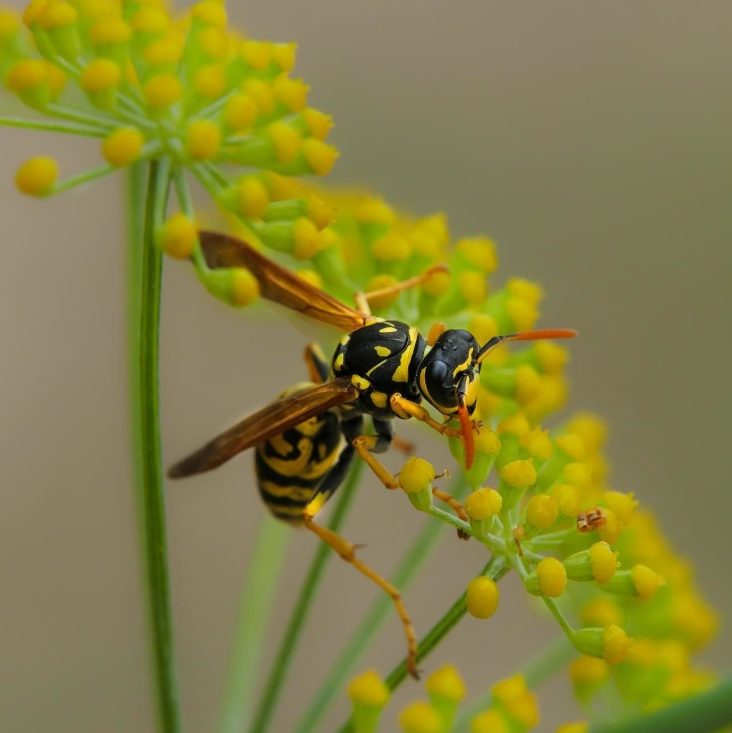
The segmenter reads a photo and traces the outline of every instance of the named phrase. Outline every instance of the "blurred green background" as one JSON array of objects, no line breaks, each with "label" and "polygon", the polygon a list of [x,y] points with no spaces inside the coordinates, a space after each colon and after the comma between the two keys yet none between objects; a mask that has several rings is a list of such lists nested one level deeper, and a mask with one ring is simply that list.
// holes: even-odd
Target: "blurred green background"
[{"label": "blurred green background", "polygon": [[[634,492],[655,510],[675,545],[697,568],[699,582],[726,622],[732,614],[728,567],[732,497],[728,477],[730,394],[730,207],[732,95],[731,5],[727,2],[546,3],[452,2],[250,2],[230,6],[230,16],[254,36],[301,43],[297,71],[313,87],[312,102],[336,117],[335,141],[343,153],[330,182],[364,184],[413,213],[447,212],[454,235],[489,233],[499,244],[499,279],[520,274],[546,286],[543,324],[578,327],[583,336],[571,345],[572,406],[594,409],[609,419],[613,487]],[[95,143],[1,129],[0,197],[4,262],[0,272],[2,439],[0,730],[66,733],[151,731],[152,710],[126,422],[124,229],[121,211],[121,176],[44,202],[22,198],[11,185],[15,167],[32,153],[55,153],[67,174],[97,163]],[[164,443],[167,464],[304,374],[298,354],[307,337],[282,320],[231,310],[207,296],[185,264],[166,262],[162,354]],[[182,704],[188,732],[213,730],[240,589],[256,526],[264,514],[254,489],[248,456],[208,476],[170,487],[168,514]],[[455,661],[475,694],[514,669],[558,630],[533,610],[512,579],[507,580],[497,616],[488,623],[465,619],[424,667]],[[315,610],[274,729],[287,731],[375,591],[336,559]],[[368,545],[363,558],[387,572],[424,518],[366,478],[347,529],[348,537]],[[448,531],[438,551],[406,598],[419,630],[426,630],[481,566],[481,549],[456,542]],[[295,532],[272,626],[274,643],[316,540]],[[547,687],[541,731],[577,714],[563,679]],[[386,672],[401,652],[400,626],[392,618],[366,660]],[[726,626],[705,659],[723,669],[732,653],[732,635]],[[409,425],[404,433],[441,467],[432,437]],[[346,710],[343,699],[323,730],[331,730]],[[421,692],[408,683],[398,698],[406,701]],[[393,707],[385,729],[395,730]]]}]

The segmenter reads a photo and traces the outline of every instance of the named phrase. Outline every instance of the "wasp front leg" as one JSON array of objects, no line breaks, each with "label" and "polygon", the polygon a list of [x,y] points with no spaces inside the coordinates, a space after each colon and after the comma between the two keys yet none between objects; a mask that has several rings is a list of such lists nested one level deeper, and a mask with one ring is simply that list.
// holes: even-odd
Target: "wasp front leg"
[{"label": "wasp front leg", "polygon": [[424,407],[396,393],[390,397],[390,405],[393,412],[399,417],[405,419],[414,418],[424,423],[441,434],[450,437],[460,437],[462,432],[434,419]]}]

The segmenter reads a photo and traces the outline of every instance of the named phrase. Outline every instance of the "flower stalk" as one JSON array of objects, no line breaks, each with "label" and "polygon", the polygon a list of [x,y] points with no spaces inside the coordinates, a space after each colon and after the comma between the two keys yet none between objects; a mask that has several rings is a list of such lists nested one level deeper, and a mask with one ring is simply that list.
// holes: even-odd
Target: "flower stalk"
[{"label": "flower stalk", "polygon": [[[162,473],[159,406],[159,332],[162,256],[154,241],[156,227],[165,217],[169,184],[169,167],[163,162],[151,162],[148,166],[137,164],[129,170],[129,310],[128,315],[130,370],[131,426],[139,523],[150,618],[151,647],[153,658],[159,728],[164,733],[177,733],[180,729],[180,722],[175,667],[166,532],[165,503]],[[148,181],[145,190],[144,173],[147,166]]]}]

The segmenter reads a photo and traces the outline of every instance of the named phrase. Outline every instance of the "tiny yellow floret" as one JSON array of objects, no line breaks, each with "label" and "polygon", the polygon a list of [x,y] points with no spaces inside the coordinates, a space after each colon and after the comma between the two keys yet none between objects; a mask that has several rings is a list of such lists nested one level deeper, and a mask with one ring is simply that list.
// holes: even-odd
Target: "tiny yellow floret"
[{"label": "tiny yellow floret", "polygon": [[282,71],[289,72],[294,68],[296,59],[297,43],[284,43],[282,44],[273,44],[271,48],[271,52],[273,60]]},{"label": "tiny yellow floret", "polygon": [[580,436],[570,433],[566,433],[556,438],[556,445],[570,458],[575,461],[580,461],[584,459],[586,453],[584,443]]},{"label": "tiny yellow floret", "polygon": [[306,161],[312,170],[317,175],[325,175],[329,173],[339,156],[338,150],[334,147],[314,138],[310,138],[305,141],[303,145],[303,154]]},{"label": "tiny yellow floret", "polygon": [[603,502],[615,515],[621,524],[625,525],[630,519],[638,505],[638,502],[632,493],[624,493],[616,491],[606,491],[603,495]]},{"label": "tiny yellow floret", "polygon": [[499,492],[494,489],[486,487],[476,490],[469,496],[465,502],[465,508],[466,512],[471,519],[478,521],[486,519],[500,512],[502,505],[502,498]]},{"label": "tiny yellow floret", "polygon": [[160,237],[160,243],[164,251],[171,257],[182,259],[189,258],[198,239],[198,230],[194,221],[181,211],[169,217],[164,224]]},{"label": "tiny yellow floret", "polygon": [[170,18],[164,11],[158,8],[150,6],[145,6],[135,12],[131,19],[131,25],[134,31],[138,33],[155,34],[165,32],[170,24]]},{"label": "tiny yellow floret", "polygon": [[0,7],[0,41],[9,39],[15,36],[20,28],[20,18],[17,12],[13,9],[5,7]]},{"label": "tiny yellow floret", "polygon": [[374,670],[368,670],[355,677],[350,682],[347,689],[349,697],[353,702],[370,707],[379,708],[383,708],[389,700],[390,695],[389,691],[378,672]]},{"label": "tiny yellow floret", "polygon": [[228,22],[228,19],[224,3],[213,0],[203,0],[193,5],[190,12],[193,18],[205,24],[218,28],[225,28]]},{"label": "tiny yellow floret", "polygon": [[132,127],[119,128],[111,133],[103,141],[101,146],[102,154],[106,161],[112,165],[119,166],[129,165],[138,159],[141,155],[145,140],[143,134],[139,129]]},{"label": "tiny yellow floret", "polygon": [[302,270],[298,270],[296,274],[307,283],[318,289],[323,289],[323,280],[319,273],[314,270],[308,269],[304,269]]},{"label": "tiny yellow floret", "polygon": [[471,733],[510,733],[510,728],[501,714],[496,710],[490,709],[477,714],[472,720],[470,729]]},{"label": "tiny yellow floret", "polygon": [[520,437],[528,433],[531,429],[529,422],[525,415],[520,412],[518,412],[506,418],[499,423],[497,428],[499,435],[504,433]]},{"label": "tiny yellow floret", "polygon": [[431,297],[436,298],[444,294],[449,290],[451,283],[451,277],[448,272],[440,271],[434,271],[426,281],[422,283],[421,287],[424,292]]},{"label": "tiny yellow floret", "polygon": [[413,456],[406,461],[398,477],[399,486],[408,494],[417,493],[429,489],[431,483],[434,479],[436,475],[434,467],[431,463],[419,457]]},{"label": "tiny yellow floret", "polygon": [[519,699],[524,695],[527,690],[525,677],[520,674],[500,680],[492,686],[491,691],[494,698],[502,703],[506,704],[513,700]]},{"label": "tiny yellow floret", "polygon": [[323,140],[328,136],[334,125],[332,116],[314,108],[307,108],[301,111],[303,119],[311,135],[316,139]]},{"label": "tiny yellow floret", "polygon": [[653,596],[656,592],[665,582],[662,577],[646,565],[638,564],[632,568],[631,573],[632,580],[639,597],[643,599],[647,599]]},{"label": "tiny yellow floret", "polygon": [[479,306],[485,299],[487,292],[485,277],[481,272],[468,271],[461,273],[458,277],[458,288],[463,298],[471,306]]},{"label": "tiny yellow floret", "polygon": [[122,18],[112,15],[101,17],[93,26],[90,31],[90,38],[93,44],[99,46],[110,44],[122,44],[128,42],[132,34],[132,29]]},{"label": "tiny yellow floret", "polygon": [[579,685],[593,685],[598,684],[606,680],[609,674],[609,670],[608,663],[603,659],[591,656],[583,655],[572,661],[569,668],[570,677],[573,683]]},{"label": "tiny yellow floret", "polygon": [[491,239],[484,237],[476,237],[474,238],[465,238],[458,241],[455,246],[457,251],[468,262],[482,273],[487,274],[493,272],[498,266],[495,244]]},{"label": "tiny yellow floret", "polygon": [[480,576],[473,579],[468,585],[466,591],[467,595],[466,599],[467,609],[472,616],[479,619],[487,619],[494,615],[497,609],[499,600],[499,590],[495,581],[490,578],[484,576]]},{"label": "tiny yellow floret", "polygon": [[219,151],[221,144],[221,129],[216,123],[210,120],[201,119],[192,121],[188,127],[186,135],[186,149],[191,159],[196,160],[209,160],[216,157]]},{"label": "tiny yellow floret", "polygon": [[238,201],[238,212],[245,217],[253,219],[257,219],[261,217],[269,203],[269,193],[265,185],[259,178],[252,176],[247,176],[239,180],[237,185]]},{"label": "tiny yellow floret", "polygon": [[319,230],[309,218],[302,217],[297,220],[294,225],[294,245],[293,254],[298,259],[303,260],[312,258],[319,250],[321,246],[321,239]]},{"label": "tiny yellow floret", "polygon": [[259,297],[260,291],[259,283],[249,270],[242,268],[233,269],[231,286],[232,290],[232,297],[234,304],[241,306],[249,305]]},{"label": "tiny yellow floret", "polygon": [[485,344],[491,338],[498,335],[498,325],[495,318],[489,314],[481,313],[477,313],[472,316],[467,328],[476,338],[480,345]]},{"label": "tiny yellow floret", "polygon": [[524,448],[530,453],[532,457],[542,461],[546,460],[551,457],[553,450],[553,445],[548,432],[537,427],[532,430],[521,437],[519,441],[520,446]]},{"label": "tiny yellow floret", "polygon": [[537,566],[536,571],[539,589],[542,595],[549,597],[557,597],[563,594],[567,585],[567,576],[565,567],[557,558],[549,557],[540,561]]},{"label": "tiny yellow floret", "polygon": [[528,460],[516,460],[506,464],[500,471],[501,478],[512,488],[521,489],[527,488],[535,484],[537,477],[536,470],[532,461]]},{"label": "tiny yellow floret", "polygon": [[551,493],[557,500],[560,512],[565,516],[575,518],[579,514],[581,506],[581,494],[579,490],[570,484],[562,483],[552,487]]},{"label": "tiny yellow floret", "polygon": [[39,88],[47,82],[47,67],[45,62],[40,59],[23,59],[15,63],[10,69],[6,78],[6,84],[8,88],[17,93],[27,92]]},{"label": "tiny yellow floret", "polygon": [[211,64],[202,67],[196,71],[193,82],[194,88],[199,95],[208,99],[215,99],[219,97],[224,93],[227,83],[225,71],[221,65],[217,64]]},{"label": "tiny yellow floret", "polygon": [[500,451],[501,445],[500,439],[496,433],[486,426],[482,426],[477,433],[474,440],[476,453],[486,455],[496,455]]},{"label": "tiny yellow floret", "polygon": [[45,156],[38,156],[25,161],[18,169],[15,176],[15,184],[21,192],[31,196],[41,197],[49,194],[59,175],[59,168],[55,159]]},{"label": "tiny yellow floret", "polygon": [[60,1],[47,3],[39,18],[39,24],[46,29],[63,28],[73,25],[77,21],[78,15],[75,8],[68,3]]},{"label": "tiny yellow floret", "polygon": [[576,721],[574,722],[568,722],[561,725],[556,729],[555,733],[587,733],[589,729],[587,721]]},{"label": "tiny yellow floret", "polygon": [[539,529],[549,529],[555,522],[559,514],[559,509],[558,504],[555,498],[549,494],[545,493],[539,493],[532,497],[528,503],[527,508],[527,518],[530,524]]},{"label": "tiny yellow floret", "polygon": [[181,82],[174,74],[160,74],[151,78],[144,86],[143,92],[148,105],[155,109],[159,109],[170,106],[180,100],[183,91]]},{"label": "tiny yellow floret", "polygon": [[117,63],[109,59],[103,58],[99,58],[89,63],[81,74],[80,83],[83,89],[90,94],[99,93],[118,86],[121,80],[122,76],[121,70]]},{"label": "tiny yellow floret", "polygon": [[541,371],[548,374],[556,374],[561,373],[568,360],[568,351],[563,347],[550,341],[541,341],[534,344],[534,349]]},{"label": "tiny yellow floret", "polygon": [[598,598],[583,606],[581,613],[581,619],[583,623],[589,626],[605,627],[614,624],[619,624],[621,620],[621,615],[617,604],[612,600],[608,598]]},{"label": "tiny yellow floret", "polygon": [[594,579],[599,583],[605,583],[611,579],[615,573],[618,565],[617,554],[612,549],[609,544],[603,541],[595,543],[591,546],[589,553],[591,570]]},{"label": "tiny yellow floret", "polygon": [[292,112],[300,112],[306,107],[309,88],[301,79],[293,79],[283,74],[276,78],[273,83],[273,90],[275,98]]},{"label": "tiny yellow floret", "polygon": [[335,220],[336,216],[335,208],[332,204],[317,196],[311,194],[307,201],[307,212],[308,216],[315,224],[319,230],[323,230]]},{"label": "tiny yellow floret", "polygon": [[[384,274],[378,274],[369,280],[366,286],[366,292],[370,293],[387,288],[392,288],[399,283],[398,279],[392,275]],[[386,308],[392,305],[399,298],[399,291],[385,295],[369,297],[369,302],[373,310],[378,310]]]},{"label": "tiny yellow floret", "polygon": [[446,699],[455,702],[461,701],[466,695],[466,688],[463,680],[459,672],[455,666],[451,664],[446,664],[436,670],[427,678],[426,685],[426,689],[429,695]]},{"label": "tiny yellow floret", "polygon": [[510,294],[520,298],[536,306],[540,302],[544,295],[542,287],[537,283],[521,278],[510,278],[506,284],[506,288]]},{"label": "tiny yellow floret", "polygon": [[535,305],[521,298],[515,297],[509,297],[506,302],[506,311],[513,324],[513,327],[518,331],[528,330],[533,327],[538,317],[538,311]]},{"label": "tiny yellow floret", "polygon": [[609,664],[613,665],[623,661],[632,643],[630,638],[622,628],[613,624],[604,628],[603,637],[603,657]]},{"label": "tiny yellow floret", "polygon": [[375,241],[371,246],[371,252],[374,258],[383,262],[399,262],[407,260],[411,255],[412,251],[411,246],[407,238],[393,231],[391,231],[386,234]]},{"label": "tiny yellow floret", "polygon": [[415,701],[406,706],[401,712],[399,716],[399,725],[404,733],[439,733],[442,727],[440,716],[437,712],[429,703],[422,701]]},{"label": "tiny yellow floret", "polygon": [[226,104],[224,112],[224,121],[235,132],[247,130],[253,125],[257,118],[257,107],[255,102],[248,96],[244,94],[235,94],[229,98]]}]

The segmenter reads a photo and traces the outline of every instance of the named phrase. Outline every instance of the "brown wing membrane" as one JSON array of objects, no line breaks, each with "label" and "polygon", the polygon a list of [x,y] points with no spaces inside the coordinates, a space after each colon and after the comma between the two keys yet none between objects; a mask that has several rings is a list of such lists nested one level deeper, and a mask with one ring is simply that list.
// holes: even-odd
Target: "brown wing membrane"
[{"label": "brown wing membrane", "polygon": [[219,466],[240,452],[257,445],[328,409],[356,399],[358,394],[348,377],[341,377],[326,383],[307,388],[295,394],[277,401],[242,420],[181,461],[172,466],[167,473],[170,478],[179,478],[207,471]]},{"label": "brown wing membrane", "polygon": [[345,305],[335,298],[311,285],[281,266],[267,258],[243,241],[222,233],[201,231],[198,236],[208,265],[212,268],[233,267],[244,267],[250,270],[259,283],[262,296],[286,307],[322,322],[333,325],[344,331],[350,332],[366,324],[368,316]]}]

